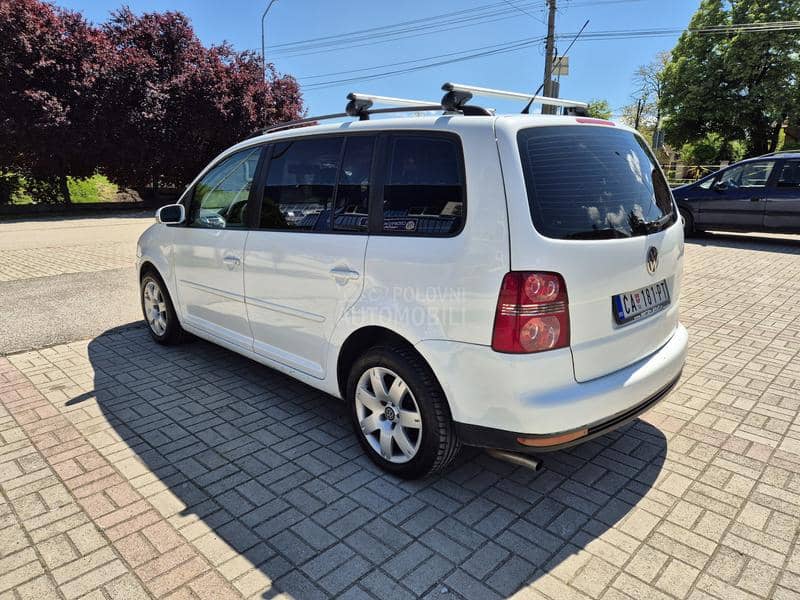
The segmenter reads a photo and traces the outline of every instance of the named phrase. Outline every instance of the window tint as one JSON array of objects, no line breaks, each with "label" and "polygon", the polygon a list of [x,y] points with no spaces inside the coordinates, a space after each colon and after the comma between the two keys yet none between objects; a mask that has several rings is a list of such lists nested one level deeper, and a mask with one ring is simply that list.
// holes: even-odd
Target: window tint
[{"label": "window tint", "polygon": [[708,190],[709,189],[710,189],[714,181],[714,177],[711,177],[698,185],[699,188]]},{"label": "window tint", "polygon": [[370,136],[348,136],[345,143],[345,147],[336,195],[336,205],[334,221],[334,229],[350,231],[368,231],[369,186],[375,138]]},{"label": "window tint", "polygon": [[273,146],[262,205],[260,221],[261,228],[313,231],[330,231],[332,216],[331,211],[343,137],[318,137],[277,143]]},{"label": "window tint", "polygon": [[408,136],[391,136],[388,150],[388,165],[383,197],[383,232],[429,235],[449,235],[457,233],[461,229],[464,211],[464,187],[462,179],[461,159],[459,145],[454,139],[442,137]]},{"label": "window tint", "polygon": [[777,183],[778,187],[787,188],[800,188],[800,161],[787,161],[783,166]]},{"label": "window tint", "polygon": [[772,171],[775,165],[774,161],[766,162],[750,163],[744,166],[741,179],[741,187],[765,187]]},{"label": "window tint", "polygon": [[195,186],[189,217],[189,226],[211,228],[233,228],[246,226],[247,204],[250,189],[255,173],[261,149],[258,147],[238,152],[230,156],[211,169]]},{"label": "window tint", "polygon": [[652,155],[642,140],[630,132],[612,127],[575,125],[538,127],[521,130],[517,136],[533,222],[537,230],[545,236],[563,239],[611,238],[646,234],[648,229],[643,223],[651,223],[657,230],[674,222],[672,197],[667,184]]},{"label": "window tint", "polygon": [[765,187],[775,163],[774,161],[765,161],[756,163],[749,163],[731,168],[722,173],[719,182],[725,184],[730,188],[744,188]]},{"label": "window tint", "polygon": [[743,170],[742,166],[730,168],[724,171],[719,177],[718,183],[725,184],[729,187],[738,187],[741,179],[742,170]]}]

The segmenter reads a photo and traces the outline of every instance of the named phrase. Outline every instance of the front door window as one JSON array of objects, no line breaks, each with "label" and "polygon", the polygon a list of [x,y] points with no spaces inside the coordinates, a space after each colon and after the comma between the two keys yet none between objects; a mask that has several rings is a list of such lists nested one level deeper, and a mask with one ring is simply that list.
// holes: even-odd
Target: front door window
[{"label": "front door window", "polygon": [[242,228],[246,226],[247,205],[249,194],[261,151],[260,146],[238,152],[224,159],[205,174],[195,187],[188,221],[190,226],[204,228]]}]

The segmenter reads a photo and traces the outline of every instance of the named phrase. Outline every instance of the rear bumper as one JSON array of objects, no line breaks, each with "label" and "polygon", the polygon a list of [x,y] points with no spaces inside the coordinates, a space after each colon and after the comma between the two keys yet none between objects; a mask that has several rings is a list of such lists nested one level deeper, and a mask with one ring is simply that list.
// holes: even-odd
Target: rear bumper
[{"label": "rear bumper", "polygon": [[432,367],[446,394],[457,429],[466,444],[519,451],[534,450],[516,442],[519,436],[532,439],[560,435],[586,429],[586,434],[579,439],[538,448],[534,451],[553,450],[569,446],[603,434],[630,421],[662,399],[679,379],[687,355],[688,337],[686,329],[679,324],[668,341],[654,353],[619,371],[582,383],[575,381],[569,349],[531,355],[511,355],[494,353],[489,347],[439,341],[422,341],[417,347]]},{"label": "rear bumper", "polygon": [[[537,439],[552,437],[520,432],[514,432],[455,422],[457,432],[460,439],[466,445],[528,453],[550,452],[564,449],[590,440],[610,432],[632,421],[655,405],[671,391],[680,378],[680,373],[675,379],[651,397],[630,409],[602,421],[586,425],[578,430],[586,429],[587,433],[578,438],[568,442],[551,444],[534,448],[520,443],[519,438]],[[573,433],[577,430],[558,432],[553,435],[565,435]]]}]

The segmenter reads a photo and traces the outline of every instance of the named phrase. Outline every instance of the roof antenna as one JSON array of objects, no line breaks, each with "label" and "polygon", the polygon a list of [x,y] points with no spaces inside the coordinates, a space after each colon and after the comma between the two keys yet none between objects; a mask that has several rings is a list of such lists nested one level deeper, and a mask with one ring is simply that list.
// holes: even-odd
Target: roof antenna
[{"label": "roof antenna", "polygon": [[[569,51],[588,25],[590,20],[586,20],[586,21],[569,45],[564,53],[558,58],[558,62],[556,66],[560,66],[560,63],[563,56],[567,55]],[[535,98],[544,87],[545,83],[544,80],[537,90],[536,90],[527,104],[520,113],[525,114],[529,114],[530,108]]]}]

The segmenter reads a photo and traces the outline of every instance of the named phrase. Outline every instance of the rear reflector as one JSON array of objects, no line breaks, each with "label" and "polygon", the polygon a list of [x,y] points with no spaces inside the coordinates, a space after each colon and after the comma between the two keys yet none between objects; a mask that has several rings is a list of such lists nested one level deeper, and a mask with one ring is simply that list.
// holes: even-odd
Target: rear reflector
[{"label": "rear reflector", "polygon": [[492,347],[495,351],[507,353],[530,353],[546,351],[569,346],[569,322],[567,293],[563,278],[555,273],[515,271],[507,273],[502,282],[497,305],[492,340]]},{"label": "rear reflector", "polygon": [[567,433],[553,436],[530,438],[517,437],[517,442],[523,445],[531,447],[543,447],[554,446],[570,442],[579,439],[588,435],[588,428],[582,429]]}]

